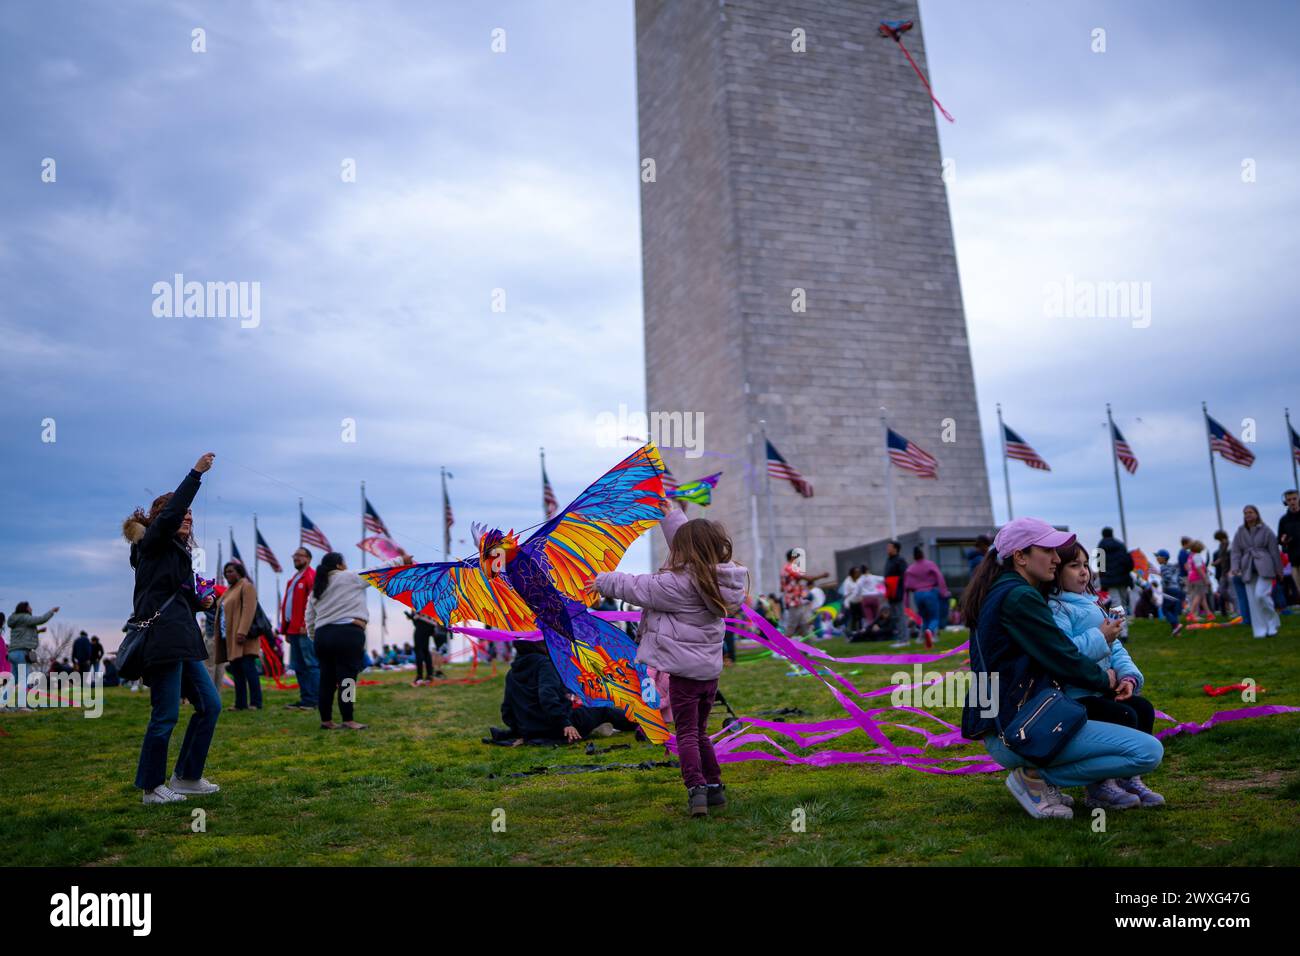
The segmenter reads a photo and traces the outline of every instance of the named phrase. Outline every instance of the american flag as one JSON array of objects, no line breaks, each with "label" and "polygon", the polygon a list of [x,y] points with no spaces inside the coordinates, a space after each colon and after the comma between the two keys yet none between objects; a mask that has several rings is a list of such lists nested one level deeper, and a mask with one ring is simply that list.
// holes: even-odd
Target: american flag
[{"label": "american flag", "polygon": [[679,483],[665,464],[661,478],[663,490],[666,496],[670,492],[675,490],[679,487]]},{"label": "american flag", "polygon": [[1131,448],[1117,427],[1112,422],[1113,439],[1115,453],[1120,463],[1128,473],[1135,474],[1138,467],[1138,462]]},{"label": "american flag", "polygon": [[454,516],[449,496],[444,499],[445,508],[444,515],[444,520],[446,532],[450,534],[450,530],[454,524]]},{"label": "american flag", "polygon": [[887,429],[887,443],[889,457],[894,464],[923,478],[937,479],[937,459],[913,443],[891,429]]},{"label": "american flag", "polygon": [[371,504],[366,497],[364,501],[363,524],[365,531],[388,538],[392,538],[386,527]]},{"label": "american flag", "polygon": [[790,481],[795,490],[803,497],[810,498],[814,495],[813,486],[795,469],[786,462],[771,442],[767,440],[766,447],[767,467],[769,476]]},{"label": "american flag", "polygon": [[545,516],[548,519],[554,516],[558,510],[558,501],[545,470],[544,465],[542,470],[543,484],[543,501]]},{"label": "american flag", "polygon": [[1300,434],[1297,434],[1294,428],[1290,428],[1290,439],[1292,455],[1296,462],[1300,464]]},{"label": "american flag", "polygon": [[1031,468],[1047,471],[1051,470],[1048,464],[1039,456],[1037,452],[1016,433],[1004,424],[1003,427],[1006,452],[1006,458],[1023,461]]},{"label": "american flag", "polygon": [[1218,451],[1223,458],[1238,465],[1249,467],[1254,463],[1255,456],[1248,448],[1232,435],[1221,425],[1207,414],[1206,418],[1211,450]]},{"label": "american flag", "polygon": [[326,552],[334,551],[328,540],[320,530],[304,513],[301,518],[300,545],[306,547],[315,547]]},{"label": "american flag", "polygon": [[282,569],[278,561],[269,546],[265,541],[259,530],[256,535],[256,560],[267,563],[276,574],[281,573]]},{"label": "american flag", "polygon": [[233,536],[233,531],[232,531],[230,540],[231,548],[231,560],[235,561],[242,565],[243,563],[242,558],[236,545]]}]

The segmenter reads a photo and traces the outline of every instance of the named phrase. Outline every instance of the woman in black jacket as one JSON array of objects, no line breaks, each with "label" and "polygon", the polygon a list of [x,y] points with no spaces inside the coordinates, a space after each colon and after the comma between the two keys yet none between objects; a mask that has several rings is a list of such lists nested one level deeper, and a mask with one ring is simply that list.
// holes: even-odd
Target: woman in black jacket
[{"label": "woman in black jacket", "polygon": [[[151,621],[143,647],[144,678],[151,691],[152,715],[143,741],[135,785],[143,791],[144,804],[168,803],[186,799],[185,795],[214,793],[220,788],[203,778],[203,769],[221,708],[220,699],[206,669],[207,651],[194,614],[212,605],[211,595],[200,601],[196,595],[190,548],[192,517],[189,508],[200,486],[201,475],[210,469],[215,455],[208,453],[202,456],[174,492],[156,497],[147,513],[138,508],[123,524],[123,534],[130,544],[130,562],[136,573],[132,620]],[[171,780],[164,782],[170,736],[179,719],[180,698],[186,697],[194,707]]]}]

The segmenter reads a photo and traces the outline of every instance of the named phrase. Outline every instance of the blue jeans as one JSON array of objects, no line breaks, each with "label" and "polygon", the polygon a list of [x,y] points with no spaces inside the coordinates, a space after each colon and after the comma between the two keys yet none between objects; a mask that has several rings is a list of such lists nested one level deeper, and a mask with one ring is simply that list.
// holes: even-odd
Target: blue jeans
[{"label": "blue jeans", "polygon": [[1020,767],[1036,768],[1048,782],[1058,787],[1082,786],[1111,778],[1124,779],[1152,771],[1161,764],[1164,746],[1155,737],[1131,727],[1089,720],[1062,750],[1050,766],[1038,767],[1009,750],[993,732],[982,739],[992,759],[1008,770]]},{"label": "blue jeans", "polygon": [[286,635],[291,647],[290,667],[294,670],[299,686],[301,704],[314,708],[318,706],[319,698],[319,668],[313,639],[305,633],[298,635]]},{"label": "blue jeans", "polygon": [[209,749],[221,708],[221,702],[209,676],[204,661],[183,661],[151,669],[148,676],[151,695],[152,714],[142,744],[135,785],[142,790],[151,790],[165,782],[166,766],[170,737],[178,721],[180,700],[183,696],[193,704],[194,711],[189,720],[174,771],[178,778],[192,780],[201,778]]},{"label": "blue jeans", "polygon": [[941,599],[939,590],[933,588],[922,591],[918,591],[914,594],[916,609],[922,621],[922,631],[929,629],[937,636],[940,630],[941,612]]},{"label": "blue jeans", "polygon": [[263,702],[256,655],[246,654],[229,662],[228,669],[235,687],[235,708],[240,709],[248,706],[261,707]]},{"label": "blue jeans", "polygon": [[11,704],[0,694],[0,705],[19,707],[27,707],[27,681],[28,675],[27,650],[8,650],[7,658],[11,665],[11,675],[14,700]]},{"label": "blue jeans", "polygon": [[1244,625],[1251,625],[1251,618],[1249,602],[1246,590],[1246,586],[1240,577],[1233,577],[1232,582],[1238,613],[1242,616]]}]

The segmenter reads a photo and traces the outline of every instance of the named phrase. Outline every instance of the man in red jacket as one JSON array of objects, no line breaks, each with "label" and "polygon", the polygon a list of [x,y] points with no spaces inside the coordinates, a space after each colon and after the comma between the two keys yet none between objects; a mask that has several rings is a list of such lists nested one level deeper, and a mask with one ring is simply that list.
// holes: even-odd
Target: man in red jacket
[{"label": "man in red jacket", "polygon": [[290,667],[295,671],[301,697],[297,702],[286,705],[287,708],[314,712],[318,708],[319,686],[319,667],[312,638],[306,633],[305,617],[306,607],[314,585],[315,573],[311,566],[311,552],[303,546],[292,554],[295,573],[288,582],[282,604],[280,632],[289,642],[291,647]]}]

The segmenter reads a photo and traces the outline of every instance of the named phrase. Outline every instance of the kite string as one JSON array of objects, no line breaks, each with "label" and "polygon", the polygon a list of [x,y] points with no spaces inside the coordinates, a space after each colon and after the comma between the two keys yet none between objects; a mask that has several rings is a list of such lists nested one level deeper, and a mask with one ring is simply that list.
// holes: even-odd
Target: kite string
[{"label": "kite string", "polygon": [[948,112],[937,99],[928,81],[902,42],[900,38],[894,37],[895,41],[898,45],[924,85],[932,101],[946,119],[950,122],[955,122],[954,118]]}]

